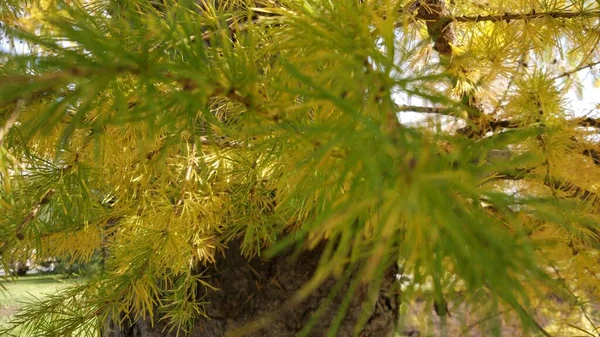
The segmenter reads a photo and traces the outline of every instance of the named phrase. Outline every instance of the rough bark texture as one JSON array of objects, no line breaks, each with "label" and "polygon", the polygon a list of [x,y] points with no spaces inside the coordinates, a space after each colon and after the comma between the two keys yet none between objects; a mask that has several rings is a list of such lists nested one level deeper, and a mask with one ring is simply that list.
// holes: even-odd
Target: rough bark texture
[{"label": "rough bark texture", "polygon": [[[313,318],[314,314],[329,294],[336,282],[334,279],[327,280],[311,295],[300,304],[285,310],[284,303],[296,293],[313,275],[318,263],[321,252],[319,249],[305,253],[294,260],[285,255],[266,262],[256,258],[250,261],[242,257],[237,249],[231,248],[212,271],[209,281],[221,290],[208,293],[205,299],[211,303],[206,308],[209,319],[199,318],[190,336],[195,337],[240,336],[265,337],[279,337],[296,336],[310,322],[315,325],[307,336],[325,336],[350,284],[344,284],[339,296],[334,298],[332,305],[321,317]],[[375,304],[365,305],[365,300],[370,289],[368,284],[361,285],[352,300],[346,316],[336,336],[354,336],[354,325],[365,310],[369,318],[359,337],[381,337],[392,336],[397,316],[398,304],[394,293],[395,269],[390,268],[382,285]],[[164,326],[150,327],[147,322],[139,321],[134,324],[123,328],[112,327],[112,331],[104,331],[103,337],[160,337],[172,335],[162,331]],[[240,334],[238,329],[249,326],[265,318],[270,318],[269,322],[262,327]]]}]

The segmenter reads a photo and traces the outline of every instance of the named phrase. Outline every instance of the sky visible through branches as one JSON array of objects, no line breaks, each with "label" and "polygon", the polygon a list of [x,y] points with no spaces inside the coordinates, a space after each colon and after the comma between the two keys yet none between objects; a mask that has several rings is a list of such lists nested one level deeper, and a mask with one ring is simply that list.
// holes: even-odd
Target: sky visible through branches
[{"label": "sky visible through branches", "polygon": [[[92,320],[106,321],[112,309],[128,313],[133,302],[135,314],[154,313],[154,304],[179,326],[190,326],[189,308],[203,310],[188,290],[196,288],[191,263],[214,263],[218,248],[243,235],[241,252],[250,257],[276,242],[276,249],[292,243],[280,239],[290,229],[298,229],[299,241],[337,243],[333,238],[344,240],[315,274],[322,278],[341,272],[335,268],[349,263],[361,273],[347,278],[366,283],[387,275],[415,276],[402,296],[409,298],[430,284],[427,295],[444,315],[445,290],[450,303],[463,292],[484,290],[512,307],[527,323],[520,299],[549,297],[532,293],[549,277],[567,273],[583,300],[600,297],[597,280],[584,277],[597,267],[598,182],[600,178],[600,90],[598,57],[583,56],[598,50],[582,24],[600,16],[597,9],[576,20],[574,12],[523,12],[520,22],[510,10],[482,17],[426,11],[425,5],[413,14],[420,27],[402,19],[408,15],[394,8],[350,7],[357,4],[339,0],[331,10],[300,8],[309,1],[291,1],[299,8],[237,28],[237,16],[248,15],[246,8],[223,14],[235,16],[226,27],[220,25],[221,12],[181,10],[174,5],[172,15],[128,15],[110,9],[74,11],[46,35],[34,25],[25,34],[11,33],[8,25],[0,26],[0,62],[8,75],[0,86],[8,129],[31,131],[31,146],[6,138],[18,159],[3,175],[22,183],[11,195],[10,216],[2,216],[4,235],[17,248],[38,239],[38,227],[48,232],[46,257],[74,253],[87,259],[101,249],[111,263],[94,287],[71,291],[72,296],[86,296],[94,306],[78,308]],[[52,317],[39,310],[21,321],[36,330],[43,326],[27,323]],[[189,280],[171,296],[171,288],[156,289],[180,280]],[[572,40],[554,20],[555,15],[567,22],[564,31],[578,33]],[[470,36],[475,28],[486,25],[500,29]],[[110,298],[91,289],[115,289],[123,289]],[[154,303],[150,294],[169,291],[169,297]],[[432,6],[443,6],[445,0],[429,0]],[[407,259],[399,271],[396,256]],[[72,324],[81,325],[76,315],[70,315]],[[555,275],[543,268],[559,266]],[[183,304],[171,310],[171,300]],[[181,21],[192,27],[179,30]],[[33,147],[34,155],[20,153]],[[588,285],[599,292],[588,295]]]},{"label": "sky visible through branches", "polygon": [[[587,116],[594,117],[594,110],[600,103],[600,83],[595,83],[592,75],[590,69],[584,69],[573,75],[578,77],[582,86],[579,95],[575,89],[571,89],[566,95],[567,105],[568,109],[572,112],[574,117],[580,117]],[[0,53],[12,53],[23,54],[32,51],[27,45],[18,41],[11,44],[5,37],[0,37]],[[419,123],[424,121],[431,117],[430,114],[415,112],[406,111],[398,113],[398,117],[402,123]],[[412,97],[400,92],[395,95],[396,103],[402,105],[429,106],[419,98]],[[448,123],[455,123],[457,120],[449,121],[447,116],[441,116],[440,121],[445,124]],[[572,68],[568,65],[559,63],[555,66],[562,67],[564,71],[568,71]],[[600,67],[598,64],[596,68]]]}]

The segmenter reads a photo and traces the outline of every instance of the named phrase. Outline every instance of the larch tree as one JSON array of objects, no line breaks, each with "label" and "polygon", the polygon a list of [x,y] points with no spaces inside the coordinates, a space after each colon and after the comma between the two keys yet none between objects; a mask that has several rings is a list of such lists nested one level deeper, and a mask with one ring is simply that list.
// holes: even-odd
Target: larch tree
[{"label": "larch tree", "polygon": [[[196,0],[10,0],[0,3],[2,46],[0,70],[0,251],[3,267],[36,253],[35,258],[61,257],[85,262],[99,256],[101,270],[69,288],[24,307],[2,333],[26,336],[371,336],[402,335],[410,304],[420,300],[442,325],[472,324],[465,334],[500,335],[511,319],[528,335],[597,334],[599,281],[600,121],[592,111],[574,111],[567,98],[600,63],[600,3],[586,0]],[[423,115],[420,120],[404,118],[406,112]]]}]

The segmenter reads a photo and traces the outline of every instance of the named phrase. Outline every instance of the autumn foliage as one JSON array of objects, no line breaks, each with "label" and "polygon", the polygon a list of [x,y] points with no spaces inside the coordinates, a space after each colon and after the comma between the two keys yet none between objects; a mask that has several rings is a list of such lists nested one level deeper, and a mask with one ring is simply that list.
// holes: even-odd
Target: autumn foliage
[{"label": "autumn foliage", "polygon": [[[599,77],[595,67],[600,64],[600,5],[594,1],[338,0],[107,1],[101,0],[47,1],[8,0],[0,4],[0,31],[4,39],[0,67],[0,254],[5,266],[16,256],[35,252],[37,259],[58,256],[87,261],[101,255],[103,271],[74,286],[25,309],[14,322],[28,336],[95,336],[106,321],[125,313],[132,317],[167,321],[174,331],[188,331],[207,305],[197,295],[213,288],[203,272],[234,243],[247,258],[276,256],[290,248],[302,251],[325,246],[317,272],[302,291],[308,293],[329,277],[340,279],[352,269],[355,282],[379,285],[389,268],[399,268],[397,299],[407,305],[419,297],[444,318],[462,303],[477,306],[480,317],[516,317],[524,330],[547,334],[598,333],[599,256],[600,153],[597,110],[576,111],[568,98]],[[539,311],[555,314],[548,324],[539,321]]]}]

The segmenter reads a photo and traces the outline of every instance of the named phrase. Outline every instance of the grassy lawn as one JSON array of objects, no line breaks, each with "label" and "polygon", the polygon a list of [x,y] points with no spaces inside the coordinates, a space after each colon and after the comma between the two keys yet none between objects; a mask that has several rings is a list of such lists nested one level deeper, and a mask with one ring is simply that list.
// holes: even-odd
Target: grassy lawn
[{"label": "grassy lawn", "polygon": [[38,275],[21,277],[15,281],[5,280],[0,280],[0,285],[6,289],[0,288],[0,327],[9,321],[11,316],[26,302],[32,298],[32,296],[41,297],[45,294],[53,293],[60,289],[68,286],[74,282],[74,279],[65,279],[59,275],[47,275],[39,276]]}]

